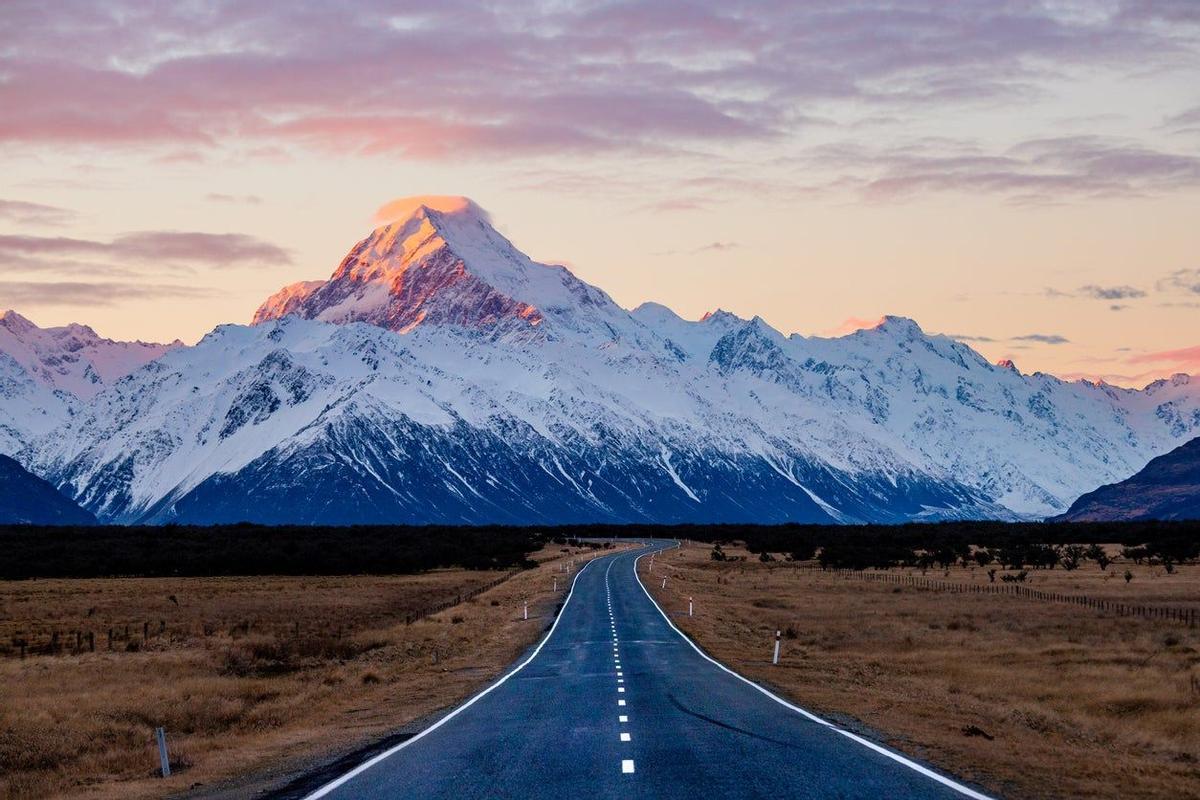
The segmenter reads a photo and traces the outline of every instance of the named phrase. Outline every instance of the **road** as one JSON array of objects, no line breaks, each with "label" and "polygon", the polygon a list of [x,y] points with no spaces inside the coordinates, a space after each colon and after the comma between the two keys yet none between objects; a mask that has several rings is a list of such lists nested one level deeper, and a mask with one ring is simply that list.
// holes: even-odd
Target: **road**
[{"label": "road", "polygon": [[412,798],[681,798],[985,798],[981,793],[830,724],[778,698],[706,657],[666,618],[636,577],[636,560],[675,543],[654,541],[647,548],[594,559],[578,572],[561,615],[541,644],[509,673],[417,736],[375,757],[309,795],[309,799]]}]

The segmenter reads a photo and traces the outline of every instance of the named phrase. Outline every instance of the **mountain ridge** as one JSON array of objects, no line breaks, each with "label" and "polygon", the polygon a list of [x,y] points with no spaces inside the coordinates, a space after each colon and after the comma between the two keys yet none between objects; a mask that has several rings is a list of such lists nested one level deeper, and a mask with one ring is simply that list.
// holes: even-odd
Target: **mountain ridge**
[{"label": "mountain ridge", "polygon": [[193,347],[172,349],[73,408],[56,427],[25,439],[19,458],[105,520],[124,522],[362,520],[423,522],[562,521],[886,521],[972,517],[1029,518],[1060,514],[1082,493],[1132,474],[1200,429],[1200,387],[1180,376],[1135,390],[1019,372],[1009,364],[992,364],[959,340],[926,333],[909,318],[888,315],[875,326],[836,338],[785,336],[757,316],[747,320],[719,309],[693,322],[654,302],[627,311],[562,267],[536,264],[492,228],[487,213],[463,198],[416,199],[356,244],[327,280],[288,286],[263,303],[251,326],[220,325]]},{"label": "mountain ridge", "polygon": [[1152,459],[1143,469],[1122,481],[1102,486],[1079,497],[1059,519],[1066,521],[1130,521],[1154,519],[1200,519],[1200,436],[1169,452]]}]

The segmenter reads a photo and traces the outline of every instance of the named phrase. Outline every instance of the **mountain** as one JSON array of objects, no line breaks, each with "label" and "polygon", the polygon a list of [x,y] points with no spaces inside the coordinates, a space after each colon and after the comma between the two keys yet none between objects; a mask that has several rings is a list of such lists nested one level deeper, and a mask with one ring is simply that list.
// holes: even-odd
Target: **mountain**
[{"label": "mountain", "polygon": [[378,229],[354,246],[328,281],[308,281],[290,285],[268,299],[254,314],[253,325],[289,315],[339,324],[365,322],[402,334],[421,326],[453,325],[486,332],[493,337],[541,338],[537,331],[548,319],[553,321],[551,334],[609,335],[618,332],[632,334],[629,316],[602,291],[579,280],[564,267],[534,263],[494,229],[487,214],[469,199],[461,197],[416,197],[390,207],[403,215]]},{"label": "mountain", "polygon": [[51,389],[66,391],[81,399],[88,400],[108,385],[171,349],[182,346],[178,340],[169,344],[116,341],[98,336],[89,326],[74,324],[59,327],[41,328],[10,309],[0,315],[0,351],[14,360],[36,381]]},{"label": "mountain", "polygon": [[1061,518],[1070,521],[1145,520],[1156,519],[1200,519],[1200,436],[1163,455],[1153,459],[1138,473],[1120,482],[1103,486],[1078,498]]},{"label": "mountain", "polygon": [[81,404],[115,381],[171,349],[182,346],[178,341],[168,345],[139,342],[119,342],[98,336],[90,327],[74,324],[43,329],[13,310],[0,314],[0,453],[12,454],[21,451],[32,439],[45,434],[68,419]]},{"label": "mountain", "polygon": [[12,458],[0,454],[0,524],[75,525],[89,525],[95,523],[95,517],[58,492],[52,485],[30,473]]},{"label": "mountain", "polygon": [[960,341],[926,334],[913,320],[887,316],[876,327],[833,339],[785,336],[765,323],[719,310],[692,322],[655,303],[627,311],[562,267],[530,261],[492,227],[486,213],[465,198],[414,198],[351,250],[329,279],[292,285],[262,304],[251,327],[223,324],[193,347],[173,349],[106,388],[21,452],[22,461],[104,520],[118,522],[377,522],[444,523],[895,521],[971,517],[1030,518],[1062,513],[1079,494],[1128,476],[1200,431],[1200,386],[1183,374],[1136,391],[1018,371],[1010,364],[992,365]]}]

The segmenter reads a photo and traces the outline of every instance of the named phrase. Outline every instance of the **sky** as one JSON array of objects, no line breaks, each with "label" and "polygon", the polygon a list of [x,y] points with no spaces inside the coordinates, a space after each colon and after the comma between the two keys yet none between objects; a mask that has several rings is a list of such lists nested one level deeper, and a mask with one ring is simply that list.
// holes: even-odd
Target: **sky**
[{"label": "sky", "polygon": [[1174,372],[1200,373],[1200,4],[1191,0],[966,0],[599,2],[141,2],[2,2],[0,9],[0,309],[13,308],[43,326],[80,321],[113,338],[193,342],[218,323],[248,322],[259,303],[285,283],[327,277],[352,245],[369,232],[376,209],[398,196],[467,195],[488,211],[500,230],[535,260],[563,264],[628,308],[655,300],[692,319],[716,308],[762,318],[785,333],[835,336],[892,314],[913,317],[926,331],[957,336],[991,359],[1011,358],[1020,369],[1138,386]]}]

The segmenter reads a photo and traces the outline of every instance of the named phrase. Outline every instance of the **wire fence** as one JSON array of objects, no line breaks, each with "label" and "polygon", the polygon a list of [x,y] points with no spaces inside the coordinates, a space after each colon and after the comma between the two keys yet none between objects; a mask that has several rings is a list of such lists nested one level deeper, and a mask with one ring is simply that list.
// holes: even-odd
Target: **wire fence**
[{"label": "wire fence", "polygon": [[898,585],[951,593],[1008,596],[1040,601],[1069,604],[1111,613],[1117,616],[1176,622],[1195,628],[1200,621],[1200,609],[1132,604],[1101,598],[1047,591],[1013,583],[969,584],[917,576],[884,572],[871,572],[833,568],[822,568],[816,565],[808,565],[809,570],[863,581]]}]

